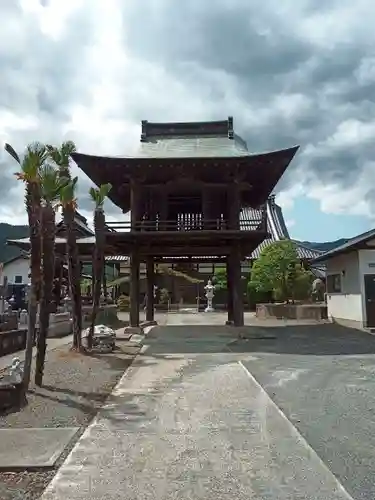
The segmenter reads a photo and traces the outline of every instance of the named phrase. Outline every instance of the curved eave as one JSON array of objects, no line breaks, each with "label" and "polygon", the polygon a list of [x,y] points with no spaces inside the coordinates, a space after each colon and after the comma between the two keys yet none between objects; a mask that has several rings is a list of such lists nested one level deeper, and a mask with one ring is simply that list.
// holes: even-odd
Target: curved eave
[{"label": "curved eave", "polygon": [[[113,187],[109,195],[110,199],[125,212],[129,210],[129,200],[127,200],[126,186],[129,182],[131,175],[135,175],[139,172],[142,176],[155,175],[162,176],[160,183],[166,182],[170,177],[168,167],[172,169],[177,165],[189,167],[189,171],[196,166],[201,176],[210,175],[209,170],[213,168],[213,178],[217,178],[217,167],[222,166],[226,168],[233,166],[239,167],[245,175],[246,180],[256,188],[251,194],[251,201],[245,200],[247,204],[255,206],[266,201],[299,149],[299,145],[290,148],[281,150],[256,154],[247,154],[242,156],[224,157],[204,157],[200,158],[178,157],[155,158],[139,157],[107,157],[91,155],[80,153],[73,153],[72,157],[82,171],[98,186],[105,183],[111,183]],[[163,174],[159,167],[165,167]],[[202,167],[207,169],[202,171]]]},{"label": "curved eave", "polygon": [[269,159],[275,157],[290,157],[289,162],[291,161],[298,150],[300,146],[296,145],[285,149],[253,154],[246,154],[235,156],[214,156],[197,158],[195,157],[189,157],[173,156],[153,158],[147,157],[135,157],[131,156],[127,157],[111,156],[101,156],[75,152],[71,156],[78,166],[92,164],[90,165],[106,164],[109,166],[135,166],[139,164],[160,163],[175,163],[178,161],[179,163],[195,161],[206,162],[238,162],[242,160],[248,160],[252,161],[256,160]]}]

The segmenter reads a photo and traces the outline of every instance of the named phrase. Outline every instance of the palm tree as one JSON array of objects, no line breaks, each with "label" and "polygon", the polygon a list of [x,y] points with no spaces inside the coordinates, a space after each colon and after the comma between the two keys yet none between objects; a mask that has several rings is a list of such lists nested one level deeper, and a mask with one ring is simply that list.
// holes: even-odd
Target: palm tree
[{"label": "palm tree", "polygon": [[56,200],[59,198],[61,190],[67,185],[68,180],[60,177],[59,172],[51,165],[45,163],[40,172],[42,202],[41,209],[42,273],[42,281],[39,320],[39,330],[37,338],[37,348],[35,378],[35,384],[41,387],[43,378],[45,359],[47,338],[49,326],[49,320],[51,309],[51,299],[52,295],[55,270],[55,231],[56,233],[55,218]]},{"label": "palm tree", "polygon": [[89,192],[92,199],[95,204],[94,215],[94,226],[96,242],[94,251],[93,268],[93,305],[92,310],[91,323],[88,338],[88,349],[92,348],[94,333],[95,322],[99,307],[101,284],[103,277],[103,269],[105,261],[105,224],[104,201],[112,187],[111,184],[104,184],[97,188],[90,188]]},{"label": "palm tree", "polygon": [[47,158],[47,152],[45,146],[39,143],[35,143],[28,146],[22,161],[11,145],[5,143],[5,149],[15,160],[20,165],[21,169],[16,175],[18,179],[23,181],[26,185],[25,204],[28,217],[30,236],[31,255],[30,260],[30,267],[31,287],[28,302],[28,327],[26,345],[23,382],[24,390],[26,392],[29,386],[31,373],[32,355],[33,346],[35,338],[38,303],[40,294],[41,276],[41,231],[40,218],[41,200],[40,177],[40,170],[43,166]]},{"label": "palm tree", "polygon": [[74,230],[74,217],[77,203],[75,194],[78,177],[73,178],[75,179],[69,181],[67,185],[60,190],[60,203],[62,207],[64,215],[64,220],[67,232],[67,249],[68,261],[70,294],[73,307],[73,349],[80,351],[82,348],[82,308],[81,285],[81,272],[79,258],[78,247]]},{"label": "palm tree", "polygon": [[[73,327],[73,349],[77,350],[81,350],[82,326],[82,302],[80,280],[81,278],[78,248],[76,241],[76,235],[74,229],[74,221],[77,204],[75,193],[77,179],[68,185],[61,200],[65,228],[67,236],[67,250],[68,264],[69,286],[69,292],[72,305]],[[76,147],[73,141],[65,141],[59,148],[49,145],[47,146],[50,157],[58,167],[60,176],[65,179],[71,180],[70,164],[69,163],[71,154],[76,151]]]}]

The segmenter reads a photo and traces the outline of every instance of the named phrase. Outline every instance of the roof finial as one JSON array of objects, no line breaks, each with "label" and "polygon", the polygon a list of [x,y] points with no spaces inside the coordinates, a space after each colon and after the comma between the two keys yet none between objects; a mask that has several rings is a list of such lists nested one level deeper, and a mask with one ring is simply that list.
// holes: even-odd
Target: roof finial
[{"label": "roof finial", "polygon": [[229,139],[233,139],[234,137],[234,131],[233,120],[233,116],[228,116],[228,137]]},{"label": "roof finial", "polygon": [[141,137],[141,142],[145,142],[147,139],[147,130],[148,120],[142,120],[141,124],[142,128]]}]

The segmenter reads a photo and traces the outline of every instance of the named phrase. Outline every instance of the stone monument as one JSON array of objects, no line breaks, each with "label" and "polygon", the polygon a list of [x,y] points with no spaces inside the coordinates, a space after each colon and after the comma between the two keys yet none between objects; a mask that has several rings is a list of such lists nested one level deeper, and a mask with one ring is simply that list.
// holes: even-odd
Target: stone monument
[{"label": "stone monument", "polygon": [[214,311],[213,306],[213,302],[215,286],[213,285],[211,280],[209,279],[206,286],[204,288],[206,292],[207,303],[207,307],[205,308],[205,312],[212,312]]}]

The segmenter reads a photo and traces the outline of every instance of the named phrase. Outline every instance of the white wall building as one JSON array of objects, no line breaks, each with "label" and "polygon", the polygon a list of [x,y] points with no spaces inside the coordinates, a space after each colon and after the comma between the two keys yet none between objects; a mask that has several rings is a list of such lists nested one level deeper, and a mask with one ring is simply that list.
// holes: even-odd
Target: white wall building
[{"label": "white wall building", "polygon": [[346,243],[330,251],[315,259],[314,263],[324,263],[326,267],[326,286],[328,317],[333,321],[357,328],[364,328],[375,329],[375,229],[351,239]]},{"label": "white wall building", "polygon": [[4,278],[7,277],[8,283],[11,284],[29,284],[30,282],[29,276],[30,268],[30,257],[26,254],[22,254],[18,256],[11,259],[3,264],[0,275],[0,283],[3,284],[4,282]]}]

